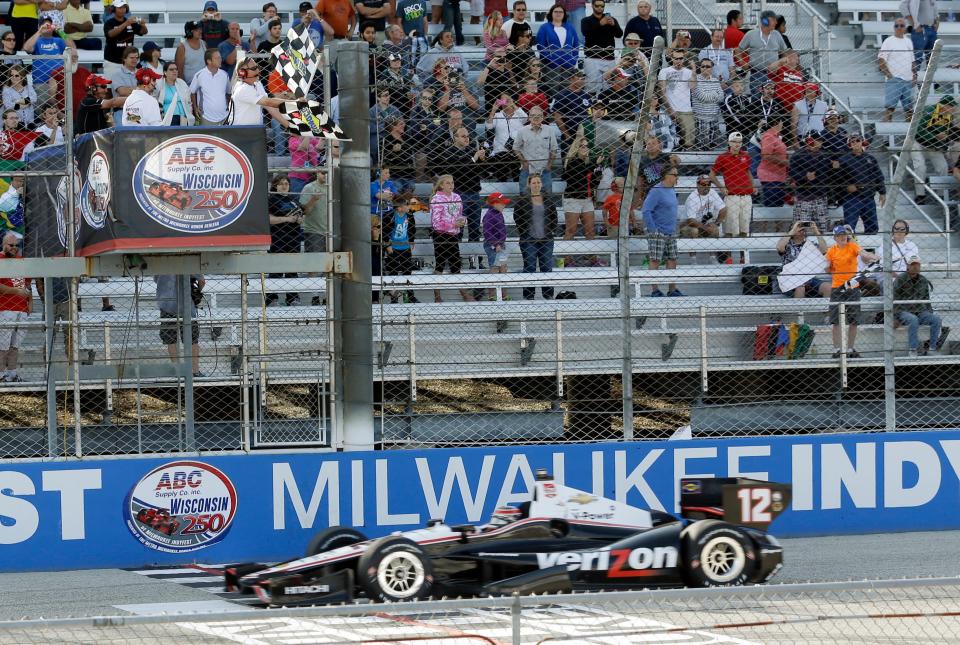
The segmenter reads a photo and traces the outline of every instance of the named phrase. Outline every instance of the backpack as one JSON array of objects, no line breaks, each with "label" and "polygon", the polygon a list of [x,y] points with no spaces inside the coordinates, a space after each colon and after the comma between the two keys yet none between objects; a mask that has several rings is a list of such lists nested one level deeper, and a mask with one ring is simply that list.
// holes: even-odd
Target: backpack
[{"label": "backpack", "polygon": [[774,282],[781,267],[773,265],[753,265],[743,267],[741,274],[742,295],[772,295]]}]

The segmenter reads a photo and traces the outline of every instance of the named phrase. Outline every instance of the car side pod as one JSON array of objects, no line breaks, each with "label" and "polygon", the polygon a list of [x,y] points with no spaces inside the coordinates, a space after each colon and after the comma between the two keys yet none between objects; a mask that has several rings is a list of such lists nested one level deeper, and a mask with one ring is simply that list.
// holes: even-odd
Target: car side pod
[{"label": "car side pod", "polygon": [[300,575],[293,575],[274,578],[261,584],[267,589],[270,607],[297,606],[325,604],[323,605],[352,602],[354,598],[353,592],[355,581],[353,568],[346,568],[332,574],[316,578],[306,578]]},{"label": "car side pod", "polygon": [[491,595],[511,595],[515,593],[522,595],[550,593],[568,593],[572,591],[572,584],[566,564],[545,569],[528,572],[517,576],[485,585],[484,589]]}]

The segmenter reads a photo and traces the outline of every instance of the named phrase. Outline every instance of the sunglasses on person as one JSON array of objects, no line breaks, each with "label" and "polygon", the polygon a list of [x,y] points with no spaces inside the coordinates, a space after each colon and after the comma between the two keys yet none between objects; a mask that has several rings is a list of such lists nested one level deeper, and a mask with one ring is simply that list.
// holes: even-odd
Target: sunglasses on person
[{"label": "sunglasses on person", "polygon": [[894,27],[898,29],[902,28],[906,28],[907,25],[904,23],[896,23],[895,22]]},{"label": "sunglasses on person", "polygon": [[896,226],[892,228],[894,232],[906,232],[909,230],[905,227],[900,226]]},{"label": "sunglasses on person", "polygon": [[703,68],[712,68],[714,64],[710,63],[705,63],[707,64],[701,64],[700,67]]}]

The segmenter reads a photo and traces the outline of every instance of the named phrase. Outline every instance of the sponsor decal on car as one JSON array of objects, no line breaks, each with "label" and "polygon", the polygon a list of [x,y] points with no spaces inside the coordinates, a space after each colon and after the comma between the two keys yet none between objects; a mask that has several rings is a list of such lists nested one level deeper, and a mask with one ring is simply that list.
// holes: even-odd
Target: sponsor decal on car
[{"label": "sponsor decal on car", "polygon": [[607,578],[636,577],[650,575],[661,569],[677,567],[679,553],[675,546],[653,547],[655,548],[641,547],[630,549],[543,553],[536,553],[538,568],[543,569],[559,566],[566,566],[568,571],[607,571]]},{"label": "sponsor decal on car", "polygon": [[220,541],[226,536],[235,517],[238,501],[234,485],[222,471],[205,463],[192,461],[177,461],[162,465],[148,473],[133,486],[124,502],[125,521],[133,536],[146,546],[163,552],[176,553],[195,551]]},{"label": "sponsor decal on car", "polygon": [[702,489],[702,485],[700,480],[687,480],[682,485],[682,493],[689,494],[695,494],[700,493]]},{"label": "sponsor decal on car", "polygon": [[583,505],[588,504],[597,500],[598,498],[592,495],[584,493],[577,493],[579,494],[570,497],[567,501]]},{"label": "sponsor decal on car", "polygon": [[133,193],[138,203],[147,215],[166,228],[185,233],[209,233],[225,228],[236,220],[244,211],[252,193],[255,179],[251,162],[241,150],[224,139],[209,135],[183,135],[165,141],[148,152],[136,165],[132,178]]},{"label": "sponsor decal on car", "polygon": [[284,587],[283,592],[286,595],[308,594],[321,593],[329,593],[330,589],[330,585],[304,585]]},{"label": "sponsor decal on car", "polygon": [[570,511],[570,516],[572,519],[585,520],[608,520],[613,519],[615,515],[613,511],[607,512],[574,511]]},{"label": "sponsor decal on car", "polygon": [[111,192],[110,165],[106,154],[102,150],[97,150],[92,154],[87,168],[86,179],[79,194],[80,208],[83,218],[91,228],[100,229],[104,226],[109,209]]}]

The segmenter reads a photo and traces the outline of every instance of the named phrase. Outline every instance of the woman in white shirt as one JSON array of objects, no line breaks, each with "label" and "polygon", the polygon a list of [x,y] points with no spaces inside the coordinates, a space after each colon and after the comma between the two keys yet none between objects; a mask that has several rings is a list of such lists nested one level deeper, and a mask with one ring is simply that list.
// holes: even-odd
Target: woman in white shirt
[{"label": "woman in white shirt", "polygon": [[[907,267],[907,258],[914,256],[919,256],[919,249],[915,243],[907,239],[910,230],[908,222],[902,219],[898,219],[893,223],[891,249],[892,253],[891,264],[892,270],[895,275],[906,271]],[[877,255],[882,258],[882,248],[877,250]]]},{"label": "woman in white shirt", "polygon": [[179,70],[176,62],[168,62],[163,65],[163,79],[158,82],[154,96],[160,101],[164,125],[187,126],[196,124],[192,112],[189,85],[178,76]]}]

